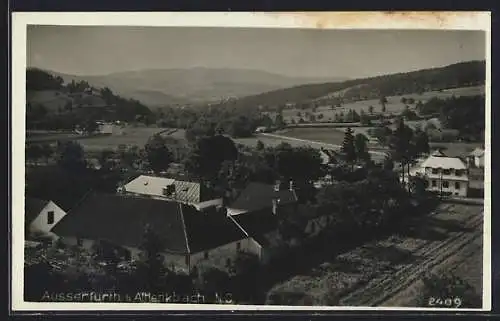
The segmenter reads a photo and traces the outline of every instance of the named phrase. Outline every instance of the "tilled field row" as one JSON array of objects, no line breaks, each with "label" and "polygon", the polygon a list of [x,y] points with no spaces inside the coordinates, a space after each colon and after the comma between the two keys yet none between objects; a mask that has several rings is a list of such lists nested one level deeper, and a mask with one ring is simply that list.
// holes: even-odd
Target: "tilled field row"
[{"label": "tilled field row", "polygon": [[[430,241],[424,243],[413,251],[413,255],[427,258],[419,262],[404,266],[397,267],[397,272],[392,274],[384,274],[377,278],[371,280],[367,285],[352,292],[345,297],[340,302],[341,305],[372,306],[380,304],[396,293],[400,291],[419,278],[422,271],[427,271],[454,254],[468,244],[477,237],[481,235],[480,231],[472,233],[468,232],[459,232],[445,241],[437,243]],[[465,222],[465,227],[470,228],[478,228],[482,223],[482,217],[476,215]]]}]

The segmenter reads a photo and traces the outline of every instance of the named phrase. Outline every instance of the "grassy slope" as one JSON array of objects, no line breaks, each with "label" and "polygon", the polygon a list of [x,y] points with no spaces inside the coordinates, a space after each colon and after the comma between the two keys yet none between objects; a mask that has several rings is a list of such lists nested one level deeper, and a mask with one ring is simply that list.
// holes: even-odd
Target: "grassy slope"
[{"label": "grassy slope", "polygon": [[[425,92],[422,94],[408,94],[396,96],[387,96],[386,113],[398,114],[404,110],[405,106],[401,101],[401,97],[409,98],[413,98],[416,102],[420,100],[423,103],[433,97],[437,97],[442,99],[451,97],[452,95],[459,96],[467,96],[480,95],[484,94],[484,86],[474,86],[470,87],[464,87],[440,91],[435,91]],[[381,114],[381,106],[378,100],[374,99],[348,103],[334,109],[329,106],[321,106],[317,108],[315,113],[316,119],[319,114],[323,114],[323,119],[320,121],[334,121],[335,117],[335,114],[346,113],[351,109],[359,113],[363,110],[364,112],[368,114],[369,106],[374,106],[374,114]],[[299,109],[294,108],[284,110],[283,113],[284,121],[289,122],[293,121],[298,122],[299,118],[296,113],[300,112],[303,116],[301,117],[305,120],[304,111]],[[270,117],[274,117],[275,113],[270,113]],[[415,104],[411,105],[407,104],[411,109]],[[306,112],[312,112],[309,108]]]}]

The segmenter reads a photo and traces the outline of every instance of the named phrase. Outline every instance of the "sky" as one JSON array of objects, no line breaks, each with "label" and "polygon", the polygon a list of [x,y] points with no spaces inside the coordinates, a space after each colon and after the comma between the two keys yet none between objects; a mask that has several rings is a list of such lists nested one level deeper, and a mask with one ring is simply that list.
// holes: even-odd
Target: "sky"
[{"label": "sky", "polygon": [[334,77],[359,78],[443,66],[463,61],[485,59],[485,34],[480,31],[392,30],[334,30],[288,29],[225,28],[154,27],[101,26],[28,26],[27,39],[27,66],[40,68],[75,75],[99,75],[134,70],[204,67],[217,68],[255,69],[288,76],[305,77]]}]

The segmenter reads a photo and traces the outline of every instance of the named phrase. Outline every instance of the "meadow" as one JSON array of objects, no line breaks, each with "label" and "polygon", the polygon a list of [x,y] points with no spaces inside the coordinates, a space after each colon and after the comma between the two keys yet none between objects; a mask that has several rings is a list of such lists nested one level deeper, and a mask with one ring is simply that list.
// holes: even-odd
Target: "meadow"
[{"label": "meadow", "polygon": [[136,145],[142,148],[151,136],[168,130],[167,128],[151,127],[133,127],[132,126],[123,128],[110,135],[106,135],[84,136],[69,132],[62,132],[58,133],[52,132],[46,132],[46,133],[34,131],[35,132],[27,131],[27,142],[46,142],[53,143],[57,141],[76,140],[80,143],[85,150],[91,152],[99,151],[107,149],[115,149],[120,145],[125,145],[129,146]]},{"label": "meadow", "polygon": [[[404,110],[406,105],[407,105],[411,108],[415,106],[418,101],[425,102],[434,97],[442,99],[449,98],[453,96],[465,96],[484,95],[484,86],[475,86],[471,87],[466,87],[443,90],[444,91],[435,91],[425,92],[421,94],[408,94],[397,96],[387,96],[386,113],[399,114]],[[362,110],[368,114],[369,112],[369,106],[373,106],[373,114],[376,115],[382,113],[382,107],[377,99],[371,99],[343,104],[341,107],[319,106],[314,113],[316,119],[318,119],[318,115],[323,114],[321,121],[326,122],[335,120],[335,114],[346,113],[351,109],[355,111],[359,114]],[[304,115],[305,111],[311,113],[311,109],[303,110],[294,108],[283,110],[283,117],[286,122],[289,123],[293,120],[298,123],[300,117],[296,115],[300,112],[303,119],[307,121],[306,117]],[[413,98],[415,102],[414,104],[404,104],[400,101],[403,98]],[[275,113],[270,113],[270,117],[274,117]]]},{"label": "meadow", "polygon": [[150,127],[126,127],[118,133],[106,136],[102,136],[83,139],[79,141],[83,148],[87,151],[97,151],[107,149],[116,149],[120,145],[125,145],[130,146],[135,145],[141,147],[143,147],[151,136],[167,129],[166,128]]}]

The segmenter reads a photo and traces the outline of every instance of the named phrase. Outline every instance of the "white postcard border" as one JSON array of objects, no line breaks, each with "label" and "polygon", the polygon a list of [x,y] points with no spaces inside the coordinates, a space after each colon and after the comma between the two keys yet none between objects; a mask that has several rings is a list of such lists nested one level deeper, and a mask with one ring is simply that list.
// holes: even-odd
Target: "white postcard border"
[{"label": "white postcard border", "polygon": [[[199,311],[296,311],[300,310],[315,311],[441,311],[445,312],[468,311],[491,311],[491,139],[491,16],[491,12],[434,12],[392,13],[376,12],[266,13],[220,12],[201,13],[191,12],[153,12],[147,13],[125,12],[15,12],[12,15],[12,52],[11,80],[12,88],[11,105],[12,187],[11,243],[12,247],[11,282],[11,307],[13,311],[111,311],[149,311],[153,310],[174,311],[188,310]],[[486,81],[485,92],[486,100],[485,147],[486,151],[485,168],[484,235],[483,256],[483,308],[477,309],[356,307],[227,305],[170,304],[138,303],[91,303],[25,302],[23,298],[24,234],[24,216],[19,214],[24,212],[24,187],[25,177],[24,156],[25,134],[25,109],[26,29],[29,24],[48,25],[151,26],[277,28],[367,29],[428,29],[451,30],[486,30]]]}]

